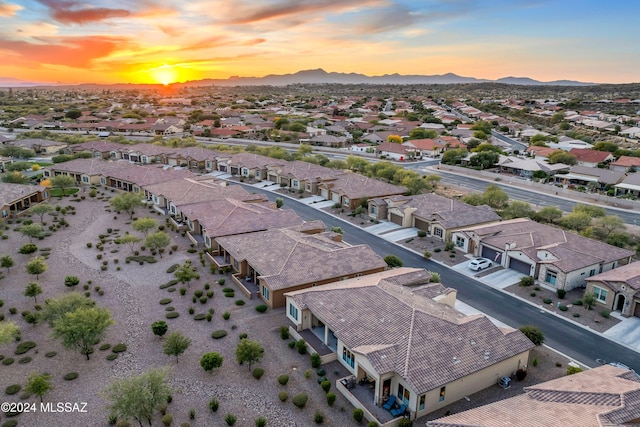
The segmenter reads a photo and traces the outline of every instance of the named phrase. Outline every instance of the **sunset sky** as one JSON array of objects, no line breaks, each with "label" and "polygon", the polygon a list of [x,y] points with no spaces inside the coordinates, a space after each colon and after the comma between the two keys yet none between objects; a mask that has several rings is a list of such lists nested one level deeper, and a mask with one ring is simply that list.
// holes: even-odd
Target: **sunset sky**
[{"label": "sunset sky", "polygon": [[567,79],[601,83],[640,82],[640,2],[636,0],[601,1],[597,0],[194,0],[0,0],[0,77],[39,82],[86,83],[159,83],[234,76],[259,76],[290,73],[305,69],[322,68],[327,71],[364,73],[368,75],[399,74],[442,74],[450,72],[464,76],[492,79],[509,76],[525,76],[544,81]]}]

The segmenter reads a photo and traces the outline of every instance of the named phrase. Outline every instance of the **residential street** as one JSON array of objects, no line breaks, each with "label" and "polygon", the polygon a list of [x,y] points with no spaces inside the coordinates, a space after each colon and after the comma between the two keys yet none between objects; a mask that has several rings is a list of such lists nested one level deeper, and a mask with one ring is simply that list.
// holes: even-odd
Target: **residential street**
[{"label": "residential street", "polygon": [[640,372],[640,359],[635,351],[611,341],[599,334],[592,332],[545,312],[506,293],[489,287],[471,278],[432,261],[427,261],[421,256],[407,249],[378,237],[322,211],[291,198],[248,185],[242,184],[251,192],[264,192],[272,201],[277,197],[284,197],[284,207],[293,209],[305,220],[321,219],[328,227],[340,226],[344,232],[344,240],[351,244],[367,244],[381,256],[392,254],[402,258],[405,266],[425,268],[440,274],[443,283],[458,290],[458,299],[463,302],[513,327],[517,327],[527,324],[537,325],[545,332],[546,344],[588,366],[597,366],[599,361],[612,362],[621,362]]}]

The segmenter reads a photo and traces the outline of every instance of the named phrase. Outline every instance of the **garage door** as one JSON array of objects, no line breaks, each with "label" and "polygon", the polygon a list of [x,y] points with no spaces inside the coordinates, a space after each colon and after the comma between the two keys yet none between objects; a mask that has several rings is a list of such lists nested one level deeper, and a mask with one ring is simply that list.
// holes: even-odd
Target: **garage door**
[{"label": "garage door", "polygon": [[636,304],[634,312],[634,317],[640,317],[640,301],[636,300],[635,302]]},{"label": "garage door", "polygon": [[530,270],[531,265],[525,262],[515,259],[511,258],[509,261],[509,268],[527,275],[530,275]]},{"label": "garage door", "polygon": [[429,223],[426,221],[415,218],[415,227],[419,229],[424,231],[428,231],[429,229]]},{"label": "garage door", "polygon": [[391,212],[390,217],[391,222],[396,224],[402,226],[402,222],[403,220],[402,216],[392,213]]},{"label": "garage door", "polygon": [[496,255],[501,255],[501,252],[488,247],[483,246],[481,256],[489,259],[493,262],[499,264],[501,263],[501,257]]},{"label": "garage door", "polygon": [[341,203],[341,195],[337,193],[332,193],[331,198],[331,200],[337,203]]},{"label": "garage door", "polygon": [[324,199],[328,199],[329,197],[329,190],[327,189],[321,189],[320,194]]}]

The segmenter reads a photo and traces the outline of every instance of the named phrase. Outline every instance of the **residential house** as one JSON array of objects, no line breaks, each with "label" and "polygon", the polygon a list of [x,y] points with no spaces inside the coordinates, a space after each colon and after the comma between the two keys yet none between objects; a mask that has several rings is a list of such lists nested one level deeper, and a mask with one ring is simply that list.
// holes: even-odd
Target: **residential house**
[{"label": "residential house", "polygon": [[622,172],[633,172],[640,171],[640,157],[620,156],[618,159],[610,163],[609,164],[609,169],[612,170]]},{"label": "residential house", "polygon": [[28,139],[15,140],[11,140],[10,144],[16,146],[24,148],[31,149],[37,154],[55,154],[69,145],[67,143],[49,140],[38,138],[26,138]]},{"label": "residential house", "polygon": [[593,293],[596,298],[596,303],[600,307],[619,312],[625,317],[640,317],[640,260],[617,268],[612,270],[606,271],[586,279],[586,292]]},{"label": "residential house", "polygon": [[595,189],[607,189],[620,183],[625,179],[625,173],[621,171],[578,165],[570,166],[569,173],[563,174],[557,174],[555,177],[556,182],[562,183],[564,185],[578,185],[592,187]]},{"label": "residential house", "polygon": [[268,166],[267,179],[269,181],[277,183],[294,190],[307,192],[314,195],[318,193],[318,188],[319,184],[325,181],[332,180],[345,173],[343,171],[329,168],[306,162],[297,160],[278,165],[274,165]]},{"label": "residential house", "polygon": [[634,252],[591,239],[554,227],[538,223],[527,218],[517,218],[468,228],[454,233],[453,239],[464,239],[464,244],[460,247],[473,255],[485,257],[502,266],[536,278],[540,284],[553,289],[569,290],[586,286],[586,279],[599,273],[613,269],[629,262]]},{"label": "residential house", "polygon": [[428,138],[426,139],[419,139],[406,141],[402,145],[410,148],[416,150],[415,156],[418,158],[425,158],[423,157],[435,158],[439,157],[445,150],[446,147],[444,142],[439,139],[432,139]]},{"label": "residential house", "polygon": [[215,250],[219,249],[218,239],[222,237],[250,233],[272,229],[300,225],[304,221],[291,209],[277,209],[264,199],[251,203],[235,199],[224,199],[220,200],[209,200],[198,203],[185,205],[176,205],[189,225],[189,234],[192,241],[197,244],[202,243],[208,248]]},{"label": "residential house", "polygon": [[133,163],[148,164],[162,163],[162,158],[163,154],[174,149],[153,144],[143,143],[142,144],[128,145],[122,145],[119,151],[118,159],[119,158]]},{"label": "residential house", "polygon": [[363,408],[366,418],[385,425],[388,420],[377,419],[372,413],[391,396],[400,404],[406,405],[406,412],[411,419],[418,418],[483,389],[495,386],[498,378],[509,375],[521,368],[526,368],[533,343],[518,330],[498,327],[483,315],[468,316],[455,309],[456,291],[437,283],[431,283],[431,273],[425,270],[414,268],[399,268],[322,286],[286,293],[286,314],[297,334],[304,336],[312,347],[318,341],[334,353],[324,361],[336,359],[356,378],[356,387],[364,387],[355,394],[337,380],[336,387],[354,406]]},{"label": "residential house", "polygon": [[524,393],[479,407],[460,412],[427,422],[427,427],[545,427],[549,426],[580,427],[620,427],[637,425],[640,414],[640,379],[636,373],[625,368],[609,365],[603,365],[574,374],[524,388]]},{"label": "residential house", "polygon": [[402,161],[415,157],[418,151],[415,147],[397,143],[389,142],[383,142],[375,148],[375,153],[382,158],[386,158],[395,160]]},{"label": "residential house", "polygon": [[340,148],[345,148],[349,139],[344,136],[340,136],[325,134],[318,134],[320,135],[315,135],[310,138],[303,141],[301,138],[300,142],[307,142],[312,145],[329,147]]},{"label": "residential house", "polygon": [[43,169],[43,178],[49,178],[61,175],[67,175],[73,177],[77,183],[87,185],[106,185],[107,182],[105,177],[113,170],[132,167],[130,163],[124,161],[110,162],[105,161],[100,158],[96,158],[84,159],[80,158],[66,162],[55,164]]},{"label": "residential house", "polygon": [[403,194],[407,192],[405,187],[395,185],[354,173],[345,173],[332,180],[324,181],[318,184],[320,195],[327,200],[331,200],[347,209],[354,209],[360,204],[362,200],[381,197]]},{"label": "residential house", "polygon": [[640,197],[640,174],[636,173],[632,173],[625,176],[618,184],[614,185],[615,193],[617,195],[627,195],[635,197]]},{"label": "residential house", "polygon": [[511,174],[526,179],[532,179],[535,172],[543,172],[548,175],[553,176],[559,172],[563,171],[568,172],[571,166],[561,163],[550,164],[542,160],[527,158],[521,158],[513,156],[502,156],[501,154],[498,164],[499,172]]},{"label": "residential house", "polygon": [[560,149],[548,147],[542,146],[529,146],[526,151],[526,153],[537,160],[544,161],[548,160],[549,156]]},{"label": "residential house", "polygon": [[0,182],[0,219],[20,216],[28,209],[33,206],[49,199],[50,195],[48,187],[21,184],[16,184]]},{"label": "residential house", "polygon": [[218,170],[229,173],[232,175],[238,175],[244,177],[248,177],[250,175],[259,180],[266,180],[268,167],[269,167],[287,164],[286,160],[277,159],[248,152],[244,152],[242,153],[234,154],[227,158],[218,160]]},{"label": "residential house", "polygon": [[370,144],[364,144],[360,143],[362,144],[354,144],[349,147],[350,152],[351,151],[363,153],[374,152],[374,146]]},{"label": "residential house", "polygon": [[612,153],[604,151],[600,151],[596,150],[579,148],[573,148],[568,152],[575,156],[577,161],[578,165],[590,167],[597,167],[599,163],[609,162],[615,160],[615,158]]},{"label": "residential house", "polygon": [[101,184],[113,188],[136,193],[144,194],[143,187],[159,183],[162,183],[176,179],[191,178],[195,176],[193,173],[186,169],[163,168],[162,166],[156,166],[129,164],[128,167],[110,169],[101,175]]},{"label": "residential house", "polygon": [[258,284],[258,292],[266,304],[272,308],[282,307],[285,303],[285,292],[318,286],[337,281],[382,271],[387,267],[386,262],[370,248],[365,245],[352,246],[341,241],[341,235],[333,232],[315,233],[311,234],[288,228],[275,229],[270,226],[268,230],[247,234],[233,233],[237,235],[216,238],[223,256],[228,257],[239,278],[248,278],[250,282]]},{"label": "residential house", "polygon": [[[500,220],[500,216],[496,214],[494,210],[487,206],[472,206],[460,201],[431,193],[409,196],[400,195],[369,200],[368,212],[371,218],[379,220],[384,219],[405,227],[414,227],[425,232],[432,237],[444,241],[450,241],[453,233],[464,227],[492,222]],[[462,246],[464,242],[459,240],[456,246]]]},{"label": "residential house", "polygon": [[124,145],[106,140],[94,140],[82,143],[70,145],[61,151],[66,154],[73,154],[86,151],[91,152],[93,157],[98,157],[105,159],[117,160],[122,158],[120,152],[123,146]]}]

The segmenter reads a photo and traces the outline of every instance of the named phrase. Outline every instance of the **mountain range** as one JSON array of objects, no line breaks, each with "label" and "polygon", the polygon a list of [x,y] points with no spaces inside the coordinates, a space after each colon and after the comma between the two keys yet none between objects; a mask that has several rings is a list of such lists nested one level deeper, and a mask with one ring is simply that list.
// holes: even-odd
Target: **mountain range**
[{"label": "mountain range", "polygon": [[[205,79],[171,84],[178,87],[187,86],[258,86],[262,85],[273,86],[283,86],[297,84],[391,84],[395,85],[416,84],[462,84],[485,83],[489,82],[518,85],[585,86],[596,84],[569,80],[560,80],[544,82],[525,77],[506,77],[495,80],[482,79],[461,76],[451,73],[439,75],[415,75],[387,74],[379,76],[369,76],[362,74],[350,73],[327,72],[322,69],[301,70],[295,73],[278,75],[272,74],[261,77],[243,77],[235,76],[225,79]],[[0,87],[56,86],[57,85],[27,82],[12,78],[0,78]]]}]

